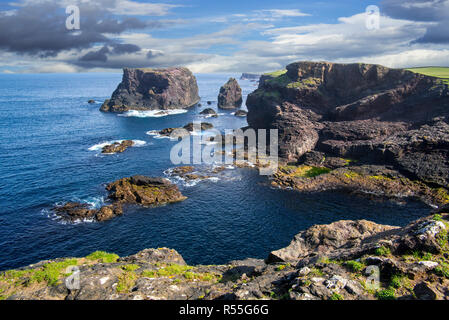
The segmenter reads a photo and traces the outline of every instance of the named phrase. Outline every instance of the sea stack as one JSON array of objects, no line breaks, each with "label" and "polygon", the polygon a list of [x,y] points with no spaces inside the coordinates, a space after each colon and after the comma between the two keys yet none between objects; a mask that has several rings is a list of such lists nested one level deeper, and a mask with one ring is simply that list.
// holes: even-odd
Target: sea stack
[{"label": "sea stack", "polygon": [[137,69],[125,68],[122,81],[112,95],[111,99],[105,101],[100,110],[106,112],[114,112],[119,113],[134,110],[138,110],[142,111],[149,110],[166,110],[187,108],[191,107],[199,102],[198,85],[195,77],[189,69],[182,67],[177,68],[155,69]]},{"label": "sea stack", "polygon": [[227,83],[220,88],[220,92],[218,98],[218,107],[222,109],[231,109],[240,108],[242,104],[242,90],[239,85],[235,78],[230,78]]}]

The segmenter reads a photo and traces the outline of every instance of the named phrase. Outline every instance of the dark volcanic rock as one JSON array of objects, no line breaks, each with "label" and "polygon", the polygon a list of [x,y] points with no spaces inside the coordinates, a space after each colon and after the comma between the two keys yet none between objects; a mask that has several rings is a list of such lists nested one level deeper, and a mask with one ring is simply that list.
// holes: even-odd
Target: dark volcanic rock
[{"label": "dark volcanic rock", "polygon": [[[213,125],[209,123],[205,122],[201,122],[200,127],[201,131],[205,131],[213,128]],[[194,131],[194,123],[190,123],[182,127],[188,131]]]},{"label": "dark volcanic rock", "polygon": [[232,109],[239,108],[242,104],[243,100],[242,99],[242,90],[239,85],[236,79],[230,78],[228,82],[220,88],[220,92],[218,98],[218,107],[222,109]]},{"label": "dark volcanic rock", "polygon": [[79,220],[93,219],[100,222],[104,221],[109,220],[115,217],[123,214],[123,212],[121,204],[117,203],[110,205],[104,206],[99,209],[93,209],[89,204],[83,203],[70,202],[60,206],[53,207],[53,211],[64,220],[72,221],[73,222]]},{"label": "dark volcanic rock", "polygon": [[125,112],[131,110],[166,110],[173,109],[188,108],[198,103],[199,99],[197,82],[193,74],[186,68],[150,69],[133,69],[125,68],[122,81],[118,87],[112,95],[111,99],[106,101],[102,106],[101,110],[107,112]]},{"label": "dark volcanic rock", "polygon": [[247,112],[243,110],[240,110],[236,111],[234,115],[238,117],[245,117],[247,116]]},{"label": "dark volcanic rock", "polygon": [[121,153],[123,152],[130,147],[134,145],[134,142],[131,140],[127,140],[120,142],[116,142],[110,145],[103,147],[102,152],[102,153],[106,154],[110,154]]},{"label": "dark volcanic rock", "polygon": [[88,100],[88,103],[91,104],[95,104],[96,102],[97,101],[90,99],[92,100]]},{"label": "dark volcanic rock", "polygon": [[[303,154],[313,150],[324,153],[325,157],[343,157],[381,165],[391,165],[408,177],[444,187],[449,187],[449,165],[447,160],[449,153],[448,127],[449,111],[449,89],[440,79],[426,76],[400,69],[390,69],[379,65],[359,64],[336,64],[324,62],[299,62],[288,65],[286,72],[278,72],[279,76],[267,75],[261,78],[258,89],[249,95],[247,101],[248,111],[248,124],[254,129],[279,129],[279,155],[284,162],[293,162],[299,160]],[[334,160],[333,166],[338,165]]]},{"label": "dark volcanic rock", "polygon": [[210,108],[207,108],[200,112],[201,115],[204,115],[214,117],[218,117],[218,115],[214,109]]},{"label": "dark volcanic rock", "polygon": [[161,205],[169,203],[184,201],[187,198],[182,195],[177,186],[171,183],[167,179],[146,177],[144,176],[135,176],[128,178],[124,178],[109,184],[106,189],[111,192],[110,198],[118,202],[123,203],[138,204],[146,206]]}]

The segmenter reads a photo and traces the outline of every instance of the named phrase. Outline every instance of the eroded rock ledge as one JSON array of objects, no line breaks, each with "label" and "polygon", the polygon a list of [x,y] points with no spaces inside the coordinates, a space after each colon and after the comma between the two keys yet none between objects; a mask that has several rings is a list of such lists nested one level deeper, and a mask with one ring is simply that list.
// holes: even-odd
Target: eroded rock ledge
[{"label": "eroded rock ledge", "polygon": [[[165,248],[145,250],[131,256],[120,258],[116,255],[98,251],[86,257],[45,261],[23,268],[0,273],[0,298],[5,299],[17,299],[122,300],[127,299],[140,300],[179,299],[183,300],[242,299],[341,300],[388,299],[449,299],[449,245],[448,241],[449,217],[447,207],[428,217],[417,220],[402,228],[382,225],[367,221],[341,221],[326,225],[315,226],[296,235],[288,247],[271,252],[265,261],[260,259],[249,259],[231,262],[225,265],[188,266],[180,254],[173,250]],[[65,270],[68,265],[76,265],[80,270],[80,289],[68,290],[64,283],[66,279]],[[370,276],[373,268],[378,268],[380,274],[378,286],[370,286]]]},{"label": "eroded rock ledge", "polygon": [[199,102],[198,87],[196,79],[189,69],[180,67],[178,68],[156,69],[135,69],[125,68],[122,81],[112,95],[111,99],[105,101],[100,110],[106,112],[125,112],[131,110],[164,110],[188,108]]}]

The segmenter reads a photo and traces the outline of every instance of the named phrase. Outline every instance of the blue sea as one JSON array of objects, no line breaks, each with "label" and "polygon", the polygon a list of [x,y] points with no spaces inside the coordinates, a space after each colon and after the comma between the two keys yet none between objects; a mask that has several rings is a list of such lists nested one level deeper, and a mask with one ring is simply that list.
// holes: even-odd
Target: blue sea
[{"label": "blue sea", "polygon": [[[85,222],[75,223],[64,223],[53,216],[50,209],[56,204],[68,201],[82,201],[99,207],[106,199],[105,184],[120,178],[138,174],[153,176],[164,176],[164,171],[175,166],[170,161],[170,149],[177,142],[148,135],[148,131],[182,126],[194,120],[205,120],[199,114],[207,105],[208,100],[213,101],[211,107],[217,109],[216,103],[219,87],[235,74],[217,75],[197,74],[202,107],[194,107],[187,112],[163,117],[155,117],[140,113],[122,116],[99,112],[100,103],[108,98],[121,80],[121,74],[103,73],[78,74],[0,75],[0,270],[14,268],[57,257],[81,257],[97,250],[114,252],[122,256],[133,254],[146,248],[168,247],[178,250],[189,264],[219,264],[248,257],[265,258],[269,252],[288,245],[295,234],[315,224],[325,224],[344,219],[365,219],[385,224],[402,225],[428,213],[429,208],[419,202],[401,203],[374,200],[337,193],[303,194],[270,188],[266,178],[253,169],[228,169],[221,179],[204,181],[189,185],[179,182],[179,187],[188,198],[185,202],[154,208],[128,207],[124,215],[104,223]],[[231,111],[219,111],[220,117],[206,119],[220,129],[240,128],[247,125],[246,119],[233,116]],[[138,144],[119,155],[100,155],[101,147],[105,142],[132,138]],[[255,88],[255,83],[245,80],[240,80],[245,96]],[[87,104],[88,99],[95,99],[97,104]]]}]

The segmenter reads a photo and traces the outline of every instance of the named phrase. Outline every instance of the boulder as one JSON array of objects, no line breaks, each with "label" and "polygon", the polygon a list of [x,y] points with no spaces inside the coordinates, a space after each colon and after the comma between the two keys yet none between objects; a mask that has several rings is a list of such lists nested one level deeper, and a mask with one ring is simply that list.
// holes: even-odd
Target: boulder
[{"label": "boulder", "polygon": [[111,99],[105,101],[100,110],[106,112],[125,112],[131,110],[164,110],[188,108],[199,102],[198,88],[196,79],[189,69],[181,68],[153,69],[135,69],[125,68],[122,81],[112,95]]},{"label": "boulder", "polygon": [[[205,131],[213,128],[214,126],[212,124],[205,122],[201,122],[200,127],[201,131]],[[194,131],[194,123],[190,123],[186,125],[183,128],[190,132]]]},{"label": "boulder", "polygon": [[210,108],[207,108],[200,112],[201,116],[202,115],[214,117],[218,117],[218,115],[214,109]]},{"label": "boulder", "polygon": [[243,100],[242,99],[242,90],[239,85],[235,78],[230,78],[227,83],[220,88],[220,92],[218,98],[218,107],[222,109],[232,109],[239,108],[242,104]]},{"label": "boulder", "polygon": [[58,216],[67,221],[71,221],[72,222],[80,220],[95,220],[101,222],[109,220],[115,217],[123,214],[122,206],[118,203],[113,204],[104,206],[99,209],[95,209],[85,203],[69,202],[61,206],[57,206],[52,209]]},{"label": "boulder", "polygon": [[163,205],[164,204],[178,202],[186,200],[187,198],[181,194],[177,186],[173,184],[167,179],[147,177],[138,175],[128,178],[124,178],[108,184],[106,188],[110,193],[109,197],[116,202],[132,204],[137,204],[145,206]]},{"label": "boulder", "polygon": [[134,145],[134,142],[131,140],[124,140],[126,141],[118,142],[114,142],[114,143],[103,147],[102,149],[102,153],[104,154],[108,154],[123,153],[125,150]]},{"label": "boulder", "polygon": [[238,117],[246,117],[247,115],[247,111],[241,110],[239,110],[235,112],[234,115]]}]

